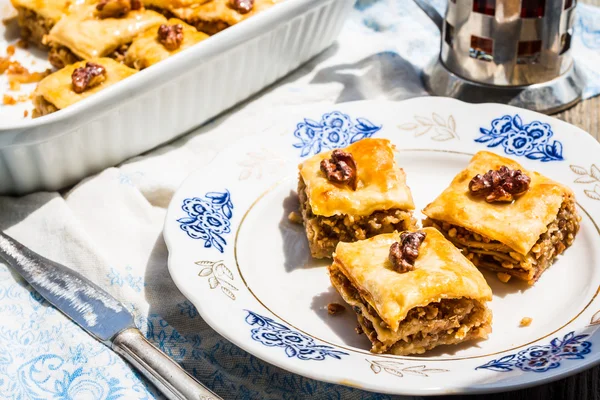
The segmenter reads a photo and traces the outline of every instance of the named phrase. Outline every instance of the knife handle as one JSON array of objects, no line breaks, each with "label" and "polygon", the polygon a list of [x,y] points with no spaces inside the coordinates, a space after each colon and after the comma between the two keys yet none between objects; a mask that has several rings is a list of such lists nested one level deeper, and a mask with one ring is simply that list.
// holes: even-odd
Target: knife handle
[{"label": "knife handle", "polygon": [[112,341],[112,349],[130,363],[162,392],[169,400],[223,400],[190,375],[171,359],[147,340],[138,329],[130,328],[119,333]]}]

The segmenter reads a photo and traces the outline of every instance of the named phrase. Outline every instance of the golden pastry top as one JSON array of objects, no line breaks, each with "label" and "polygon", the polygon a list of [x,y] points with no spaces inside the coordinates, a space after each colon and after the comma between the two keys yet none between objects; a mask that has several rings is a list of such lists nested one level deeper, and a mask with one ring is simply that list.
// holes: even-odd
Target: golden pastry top
[{"label": "golden pastry top", "polygon": [[71,12],[74,6],[82,4],[86,1],[84,0],[11,0],[12,5],[16,8],[24,8],[33,11],[40,16],[55,23],[63,16]]},{"label": "golden pastry top", "polygon": [[323,159],[330,158],[332,151],[317,154],[299,165],[299,172],[305,183],[309,202],[315,215],[328,216],[346,214],[364,216],[369,215],[378,210],[387,210],[396,208],[404,210],[414,210],[414,204],[410,190],[406,183],[405,173],[395,162],[393,147],[388,139],[380,139],[366,138],[355,143],[342,150],[352,154],[357,165],[358,185],[356,192],[347,186],[330,182],[320,168],[320,164]]},{"label": "golden pastry top", "polygon": [[41,96],[47,101],[60,109],[67,107],[91,95],[136,73],[137,71],[115,61],[109,58],[90,59],[89,61],[101,65],[105,68],[107,77],[105,81],[99,85],[91,88],[79,94],[74,92],[72,88],[72,81],[71,77],[74,70],[80,67],[84,67],[87,61],[83,61],[67,66],[60,70],[48,76],[39,82],[33,96]]},{"label": "golden pastry top", "polygon": [[[515,161],[486,151],[481,151],[474,155],[466,169],[460,172],[445,191],[424,209],[422,213],[431,218],[459,226],[504,244],[521,254],[526,255],[545,231],[548,224],[554,220],[565,197],[574,195],[570,189],[536,172],[526,170]],[[484,198],[470,195],[468,184],[475,175],[498,169],[504,165],[512,169],[519,169],[531,178],[529,190],[511,203],[487,203]]]},{"label": "golden pastry top", "polygon": [[241,14],[229,5],[229,0],[176,0],[175,2],[168,0],[144,0],[145,5],[146,4],[170,10],[176,16],[191,23],[197,20],[209,22],[223,22],[230,26],[250,17],[271,7],[282,0],[255,0],[252,11],[245,14]]},{"label": "golden pastry top", "polygon": [[98,17],[95,5],[87,5],[78,8],[75,12],[61,19],[52,29],[45,39],[46,43],[65,46],[80,58],[85,59],[107,56],[123,45],[128,44],[140,33],[149,28],[166,22],[166,18],[157,12],[150,10],[139,10],[131,11],[121,18],[106,18],[102,19]]},{"label": "golden pastry top", "polygon": [[128,49],[126,54],[125,61],[127,65],[141,69],[146,68],[163,60],[204,40],[210,36],[206,34],[198,31],[193,27],[178,19],[173,18],[168,20],[167,24],[170,25],[180,24],[183,28],[183,41],[178,49],[171,51],[167,50],[163,44],[158,39],[158,25],[147,30],[142,34],[136,37]]},{"label": "golden pastry top", "polygon": [[340,269],[362,296],[377,312],[383,321],[387,323],[393,331],[397,331],[400,323],[411,309],[446,299],[468,298],[482,302],[490,301],[493,293],[480,271],[450,242],[434,228],[422,228],[427,236],[419,248],[419,255],[415,262],[413,271],[401,273],[395,271],[388,258],[390,246],[400,238],[400,233],[384,234],[353,243],[339,243],[334,254],[334,266]]}]

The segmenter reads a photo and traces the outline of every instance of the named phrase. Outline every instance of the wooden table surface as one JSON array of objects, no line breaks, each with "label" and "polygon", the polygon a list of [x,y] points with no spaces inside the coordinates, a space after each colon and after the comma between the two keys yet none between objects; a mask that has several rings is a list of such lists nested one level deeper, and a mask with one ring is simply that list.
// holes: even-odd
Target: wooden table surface
[{"label": "wooden table surface", "polygon": [[[528,389],[491,395],[444,397],[435,397],[436,400],[447,400],[463,398],[471,400],[583,400],[600,400],[600,366],[574,376],[551,383]],[[600,96],[582,102],[568,110],[555,115],[558,118],[575,125],[589,133],[600,142]],[[600,0],[581,0],[585,3],[600,6]]]}]

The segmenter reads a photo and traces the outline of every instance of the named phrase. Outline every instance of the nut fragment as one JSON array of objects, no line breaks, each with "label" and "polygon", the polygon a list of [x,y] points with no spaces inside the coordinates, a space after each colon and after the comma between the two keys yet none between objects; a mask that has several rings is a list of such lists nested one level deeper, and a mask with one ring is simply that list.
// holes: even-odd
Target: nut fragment
[{"label": "nut fragment", "polygon": [[181,24],[169,25],[165,24],[161,24],[158,29],[158,39],[163,45],[167,50],[172,51],[177,50],[181,45],[183,41],[183,34],[184,36],[183,27]]},{"label": "nut fragment", "polygon": [[252,11],[254,4],[254,0],[229,0],[229,6],[241,14],[245,14],[251,11]]},{"label": "nut fragment", "polygon": [[299,212],[295,211],[292,211],[288,216],[288,220],[293,223],[298,224],[303,224],[303,220],[302,216]]},{"label": "nut fragment", "polygon": [[528,317],[523,317],[520,322],[520,326],[522,327],[526,327],[530,325],[532,321],[532,318]]},{"label": "nut fragment", "polygon": [[510,280],[512,276],[506,273],[502,272],[498,272],[497,275],[498,278],[501,282],[506,283]]},{"label": "nut fragment", "polygon": [[106,80],[106,71],[104,67],[98,64],[87,62],[85,67],[80,67],[75,69],[72,74],[72,84],[73,90],[77,93],[82,93],[86,90],[96,86],[100,84]]},{"label": "nut fragment", "polygon": [[521,170],[512,170],[505,166],[501,166],[498,170],[490,170],[483,175],[478,174],[469,182],[469,189],[472,195],[477,196],[485,196],[486,202],[509,202],[513,201],[515,197],[525,193],[529,188],[531,180],[529,176],[523,174]]},{"label": "nut fragment", "polygon": [[342,312],[345,311],[345,307],[343,305],[336,303],[329,303],[327,307],[328,312],[330,315],[334,315]]},{"label": "nut fragment", "polygon": [[321,161],[320,166],[321,171],[324,173],[329,181],[348,185],[354,190],[356,190],[358,181],[357,178],[357,167],[352,154],[344,152],[340,150],[334,150],[331,155],[331,159],[325,159]]},{"label": "nut fragment", "polygon": [[118,18],[122,17],[132,10],[140,10],[142,5],[140,0],[100,0],[96,7],[97,12],[98,11],[97,15],[101,18]]},{"label": "nut fragment", "polygon": [[391,245],[389,253],[389,260],[398,272],[403,273],[414,270],[414,263],[419,255],[419,248],[426,237],[426,233],[421,231],[417,231],[415,232],[403,232],[400,237],[400,242],[395,242]]}]

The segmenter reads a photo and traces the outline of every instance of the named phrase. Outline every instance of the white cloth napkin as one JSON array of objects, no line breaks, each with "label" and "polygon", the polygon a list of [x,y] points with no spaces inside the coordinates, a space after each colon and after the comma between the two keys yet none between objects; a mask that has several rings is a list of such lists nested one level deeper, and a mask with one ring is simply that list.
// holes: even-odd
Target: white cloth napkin
[{"label": "white cloth napkin", "polygon": [[[89,178],[64,193],[38,193],[19,198],[0,197],[0,228],[42,255],[75,268],[118,298],[134,312],[137,324],[149,339],[225,399],[284,399],[307,398],[330,399],[386,399],[391,397],[319,382],[291,374],[261,361],[226,341],[207,326],[195,309],[176,289],[167,270],[167,250],[161,234],[166,208],[176,188],[194,170],[203,167],[234,140],[261,131],[274,116],[306,105],[327,104],[364,99],[402,99],[426,94],[419,82],[419,70],[438,52],[439,36],[436,28],[412,2],[392,0],[358,0],[356,9],[336,45],[251,101],[170,145]],[[0,398],[147,399],[160,398],[159,394],[115,354],[94,340],[45,302],[7,267],[0,263]],[[600,64],[600,10],[581,4],[573,46],[577,59],[590,79],[586,96],[600,92],[600,76],[592,67]],[[436,5],[443,9],[444,1],[436,0]]]}]

